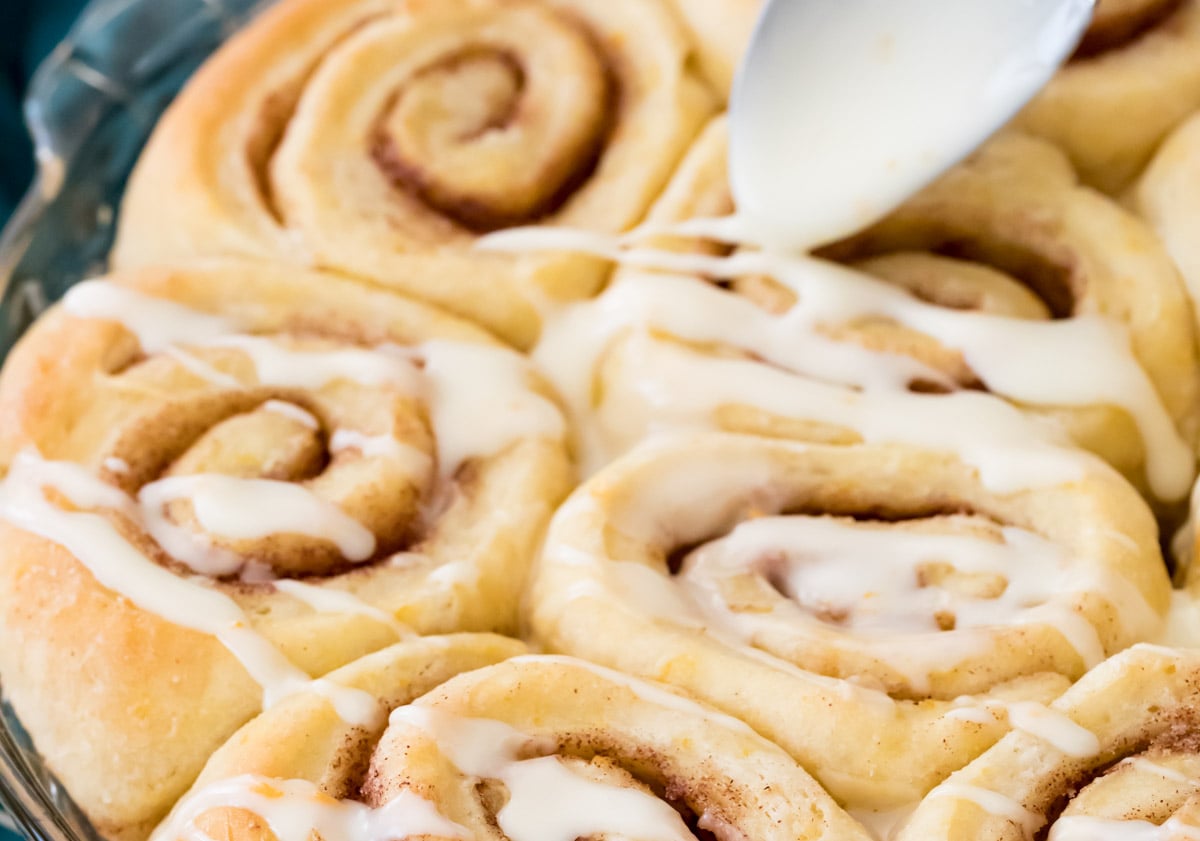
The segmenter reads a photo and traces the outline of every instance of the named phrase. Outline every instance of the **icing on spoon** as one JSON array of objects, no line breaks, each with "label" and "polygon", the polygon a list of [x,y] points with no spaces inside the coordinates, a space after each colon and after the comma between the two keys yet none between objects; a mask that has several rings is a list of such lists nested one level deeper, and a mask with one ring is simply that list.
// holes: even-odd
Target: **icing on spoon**
[{"label": "icing on spoon", "polygon": [[735,84],[731,102],[731,181],[742,222],[740,237],[773,247],[802,251],[839,239],[875,222],[971,152],[1020,110],[1045,84],[1074,49],[1091,19],[1093,0],[768,0]]}]

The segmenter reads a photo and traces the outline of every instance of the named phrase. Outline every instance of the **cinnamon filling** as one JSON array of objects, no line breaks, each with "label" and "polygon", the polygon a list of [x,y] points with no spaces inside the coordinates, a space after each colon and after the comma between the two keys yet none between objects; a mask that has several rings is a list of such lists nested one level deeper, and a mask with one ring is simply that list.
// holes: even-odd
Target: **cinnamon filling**
[{"label": "cinnamon filling", "polygon": [[[820,255],[846,264],[905,250],[922,251],[945,257],[977,263],[997,269],[1022,283],[1042,301],[1054,319],[1070,318],[1083,294],[1084,279],[1074,255],[1064,250],[1056,254],[1048,247],[1041,248],[1021,242],[966,235],[960,231],[931,225],[911,233],[904,242],[876,241],[870,231],[821,250]],[[958,308],[959,302],[952,300],[944,302],[935,294],[927,292],[920,296],[933,304]]]},{"label": "cinnamon filling", "polygon": [[1127,46],[1154,29],[1160,27],[1177,11],[1183,6],[1185,0],[1099,0],[1092,22],[1073,58],[1079,60],[1090,58]]},{"label": "cinnamon filling", "polygon": [[530,74],[547,72],[527,65],[521,56],[506,47],[476,45],[442,58],[417,71],[391,98],[378,119],[371,139],[370,156],[391,183],[470,231],[483,232],[534,222],[558,211],[592,175],[605,148],[615,109],[615,86],[610,71],[584,33],[560,21],[586,67],[589,83],[566,120],[547,121],[544,112],[547,104],[536,99],[546,93],[532,83]]},{"label": "cinnamon filling", "polygon": [[[194,534],[197,543],[241,556],[245,562],[284,577],[337,575],[375,562],[421,542],[431,525],[424,511],[428,501],[427,477],[406,475],[403,465],[386,454],[367,454],[365,439],[352,437],[348,445],[328,428],[317,407],[300,395],[251,390],[172,401],[125,425],[113,449],[129,469],[111,479],[135,497],[148,486],[177,479],[186,482],[212,477],[251,481],[266,480],[303,489],[362,524],[374,538],[369,557],[347,558],[340,548],[327,540],[285,533],[253,538],[230,538],[208,533],[203,517],[187,493],[154,504],[150,513]],[[160,562],[184,572],[195,572],[166,552],[154,552]],[[417,436],[415,449],[425,447],[421,430],[395,421],[398,436],[410,432]],[[215,577],[229,581],[243,573],[240,569]]]}]

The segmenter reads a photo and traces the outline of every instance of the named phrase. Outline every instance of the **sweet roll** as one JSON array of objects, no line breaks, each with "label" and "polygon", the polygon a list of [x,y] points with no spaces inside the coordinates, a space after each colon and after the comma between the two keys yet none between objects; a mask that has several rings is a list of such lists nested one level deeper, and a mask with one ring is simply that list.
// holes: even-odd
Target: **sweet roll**
[{"label": "sweet roll", "polygon": [[[346,740],[328,703],[312,696],[295,698],[250,723],[212,758],[196,785],[152,837],[157,841],[202,839],[305,841],[312,833],[352,841],[381,841],[407,837],[540,841],[615,837],[693,841],[697,838],[838,841],[866,841],[869,837],[787,754],[739,722],[664,688],[571,658],[525,656],[458,676],[408,705],[393,708],[385,730]],[[375,676],[389,665],[382,651],[331,675],[349,686],[387,686]]]},{"label": "sweet roll", "polygon": [[1068,62],[1018,118],[1017,125],[1057,144],[1068,154],[1084,182],[1110,193],[1119,193],[1138,176],[1165,137],[1200,105],[1200,4],[1192,0],[1099,0],[1093,22],[1074,58]]},{"label": "sweet roll", "polygon": [[710,433],[642,445],[583,484],[554,516],[528,601],[534,636],[548,648],[682,687],[749,724],[787,749],[845,806],[880,810],[909,804],[1032,714],[1106,657],[1159,632],[1171,593],[1152,515],[1130,486],[1102,463],[1069,481],[1000,493],[987,489],[976,468],[951,455],[897,445],[823,445]]},{"label": "sweet roll", "polygon": [[1078,186],[1064,157],[1048,143],[1024,136],[1004,136],[879,224],[822,252],[822,259],[786,258],[712,242],[737,237],[726,175],[726,130],[719,120],[700,138],[636,238],[559,237],[544,229],[499,234],[493,246],[519,251],[561,243],[592,249],[625,265],[596,300],[568,306],[549,322],[533,357],[565,396],[578,428],[584,461],[593,470],[648,436],[682,428],[710,428],[839,443],[867,441],[975,451],[1004,465],[1009,458],[1036,458],[1047,471],[1057,470],[1073,446],[1086,448],[1110,462],[1167,510],[1181,504],[1191,487],[1200,395],[1194,328],[1186,293],[1172,262],[1143,223],[1099,194]]},{"label": "sweet roll", "polygon": [[247,256],[330,269],[377,281],[478,321],[512,343],[527,346],[538,333],[538,310],[547,302],[588,294],[602,281],[604,265],[574,256],[512,259],[472,252],[479,233],[535,221],[616,233],[639,221],[712,107],[712,95],[690,69],[691,51],[673,14],[658,0],[286,0],[263,13],[201,68],[159,124],[137,167],[123,201],[113,261],[118,268],[213,255]]},{"label": "sweet roll", "polygon": [[1054,703],[1035,728],[1017,729],[929,794],[899,832],[898,841],[937,841],[968,838],[984,841],[1022,841],[1039,837],[1052,841],[1187,841],[1200,837],[1200,652],[1138,645],[1100,665]]},{"label": "sweet roll", "polygon": [[541,530],[571,482],[561,413],[526,361],[478,328],[393,293],[284,267],[224,262],[190,269],[142,269],[79,284],[21,340],[0,377],[0,457],[7,471],[0,490],[0,669],[6,693],[43,756],[102,832],[114,837],[140,838],[185,790],[211,751],[251,716],[348,661],[412,635],[468,630],[515,631],[517,600]]}]

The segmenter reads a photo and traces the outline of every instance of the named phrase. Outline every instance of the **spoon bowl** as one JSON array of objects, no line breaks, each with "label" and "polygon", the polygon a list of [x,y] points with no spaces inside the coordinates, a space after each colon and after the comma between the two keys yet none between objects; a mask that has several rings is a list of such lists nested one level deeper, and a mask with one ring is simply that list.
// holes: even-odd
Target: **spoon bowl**
[{"label": "spoon bowl", "polygon": [[1075,49],[1091,19],[1095,0],[767,0],[737,79],[731,99],[731,184],[743,226],[761,243],[800,252],[839,239],[872,224],[973,151],[1031,100]]}]

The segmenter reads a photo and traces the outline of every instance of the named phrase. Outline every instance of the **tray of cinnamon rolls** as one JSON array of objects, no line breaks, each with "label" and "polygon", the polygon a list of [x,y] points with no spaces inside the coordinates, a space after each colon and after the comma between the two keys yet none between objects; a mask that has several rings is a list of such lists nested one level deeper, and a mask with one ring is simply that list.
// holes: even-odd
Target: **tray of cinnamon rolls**
[{"label": "tray of cinnamon rolls", "polygon": [[729,90],[759,9],[755,0],[277,0],[273,3],[121,0],[96,5],[41,75],[30,110],[44,160],[39,186],[5,234],[0,405],[0,800],[36,841],[403,841],[407,839],[823,841],[1175,841],[1200,838],[1200,561],[1193,565],[1200,391],[1200,1],[1101,0],[1077,53],[1009,127],[880,221],[810,254],[781,256],[713,233],[738,210],[729,181]]}]

